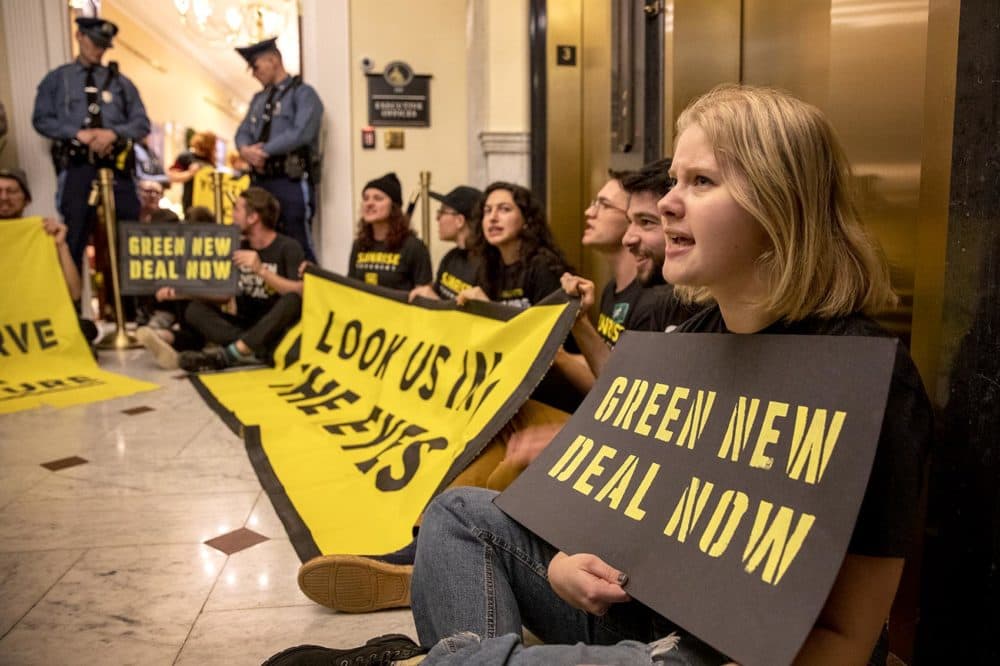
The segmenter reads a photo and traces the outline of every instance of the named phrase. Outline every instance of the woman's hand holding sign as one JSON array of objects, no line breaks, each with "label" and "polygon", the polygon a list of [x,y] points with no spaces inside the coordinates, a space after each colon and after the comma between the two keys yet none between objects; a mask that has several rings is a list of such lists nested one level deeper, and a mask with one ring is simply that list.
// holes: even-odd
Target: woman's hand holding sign
[{"label": "woman's hand holding sign", "polygon": [[628,580],[628,575],[612,567],[595,555],[589,554],[568,555],[560,551],[552,559],[548,568],[548,577],[550,585],[557,595],[573,607],[598,616],[604,615],[613,604],[630,601],[631,597],[621,588]]}]

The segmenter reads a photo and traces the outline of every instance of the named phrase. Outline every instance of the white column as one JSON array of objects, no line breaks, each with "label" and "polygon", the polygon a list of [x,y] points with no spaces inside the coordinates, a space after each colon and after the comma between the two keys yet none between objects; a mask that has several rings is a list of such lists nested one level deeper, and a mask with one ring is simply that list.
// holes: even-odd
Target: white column
[{"label": "white column", "polygon": [[504,181],[522,185],[530,189],[530,136],[528,132],[507,132],[496,131],[479,133],[479,143],[485,162],[485,170],[487,182]]},{"label": "white column", "polygon": [[314,87],[325,106],[322,137],[323,173],[317,195],[319,199],[319,262],[325,268],[340,273],[345,272],[354,235],[353,186],[353,138],[351,132],[351,110],[350,15],[348,1],[302,0],[303,73],[305,81]]},{"label": "white column", "polygon": [[4,0],[1,4],[6,35],[4,64],[9,70],[12,93],[11,104],[7,111],[12,131],[9,139],[16,143],[21,168],[26,171],[33,199],[26,213],[34,215],[55,216],[55,174],[49,155],[49,141],[37,133],[32,126],[31,119],[37,86],[48,71],[71,60],[68,8],[67,2],[39,2],[35,0]]},{"label": "white column", "polygon": [[528,30],[528,0],[467,0],[468,101],[469,133],[468,145],[470,181],[481,187],[498,180],[530,186],[530,74]]}]

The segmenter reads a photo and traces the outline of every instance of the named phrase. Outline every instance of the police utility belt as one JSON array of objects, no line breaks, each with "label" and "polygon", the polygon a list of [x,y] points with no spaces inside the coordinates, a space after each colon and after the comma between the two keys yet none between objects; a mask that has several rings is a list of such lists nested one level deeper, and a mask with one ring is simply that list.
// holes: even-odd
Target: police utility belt
[{"label": "police utility belt", "polygon": [[281,155],[269,157],[265,162],[262,170],[258,172],[260,176],[269,178],[286,177],[292,180],[300,180],[307,174],[313,177],[313,169],[310,163],[311,152],[308,147],[302,147],[285,155]]},{"label": "police utility belt", "polygon": [[89,164],[98,168],[110,168],[117,172],[130,173],[134,170],[133,140],[119,137],[112,146],[111,152],[106,156],[98,156],[85,145],[74,139],[53,142],[51,149],[51,155],[56,171],[60,172],[70,167]]}]

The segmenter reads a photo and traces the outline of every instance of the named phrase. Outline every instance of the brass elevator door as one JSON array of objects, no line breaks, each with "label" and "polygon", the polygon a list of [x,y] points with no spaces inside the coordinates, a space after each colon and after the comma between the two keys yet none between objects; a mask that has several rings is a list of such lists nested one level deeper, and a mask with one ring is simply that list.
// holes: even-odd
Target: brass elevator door
[{"label": "brass elevator door", "polygon": [[[688,102],[722,82],[740,82],[780,87],[823,109],[838,131],[854,170],[857,199],[862,217],[883,246],[892,267],[893,284],[902,297],[902,308],[880,318],[882,323],[906,338],[911,318],[923,136],[928,0],[882,3],[859,0],[802,0],[792,3],[775,0],[649,0],[547,0],[546,6],[546,204],[555,237],[579,271],[601,284],[609,277],[602,261],[580,245],[585,206],[607,178],[608,167],[631,168],[672,151],[674,120]],[[653,56],[641,43],[651,17],[661,38]],[[644,123],[653,124],[660,117],[655,148],[643,146]],[[558,64],[559,49],[569,46],[576,49],[575,65]],[[652,119],[642,99],[658,95]],[[654,85],[644,86],[646,70],[656,73]],[[626,121],[620,116],[623,109],[632,114]]]}]

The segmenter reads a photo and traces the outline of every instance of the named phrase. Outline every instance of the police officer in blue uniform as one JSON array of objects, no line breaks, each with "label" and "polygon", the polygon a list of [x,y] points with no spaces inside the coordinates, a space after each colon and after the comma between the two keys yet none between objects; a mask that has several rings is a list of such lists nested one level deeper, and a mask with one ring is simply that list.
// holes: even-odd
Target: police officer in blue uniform
[{"label": "police officer in blue uniform", "polygon": [[114,23],[100,18],[76,18],[78,29],[75,36],[79,45],[79,56],[75,61],[50,71],[38,86],[32,120],[36,131],[53,140],[52,155],[58,176],[57,207],[68,228],[67,242],[74,259],[79,267],[96,216],[94,207],[88,206],[88,197],[99,167],[113,168],[115,204],[118,219],[137,219],[140,208],[134,181],[133,143],[150,134],[150,122],[138,92],[130,80],[119,73],[115,61],[104,67],[101,62],[119,28]]},{"label": "police officer in blue uniform", "polygon": [[311,262],[316,260],[310,229],[315,203],[314,185],[318,179],[318,138],[323,108],[322,103],[314,89],[302,81],[300,76],[292,76],[285,70],[281,55],[275,44],[276,37],[248,46],[235,49],[247,62],[254,77],[265,87],[252,98],[246,116],[237,130],[235,142],[240,154],[251,166],[251,182],[265,189],[280,201],[279,231],[297,240]]}]

